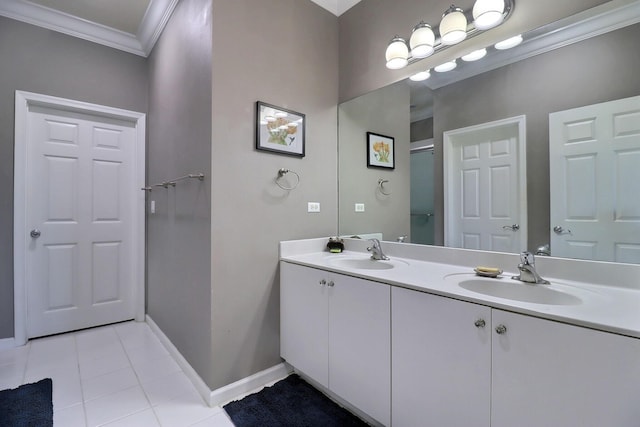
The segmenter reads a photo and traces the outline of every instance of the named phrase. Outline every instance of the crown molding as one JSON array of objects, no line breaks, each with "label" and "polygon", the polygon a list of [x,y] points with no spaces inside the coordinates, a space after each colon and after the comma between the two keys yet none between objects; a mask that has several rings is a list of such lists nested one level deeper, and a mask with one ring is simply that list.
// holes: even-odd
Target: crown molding
[{"label": "crown molding", "polygon": [[0,4],[0,15],[103,45],[144,57],[149,55],[169,19],[179,0],[152,0],[142,21],[137,34],[128,33],[86,20],[52,9],[22,0],[2,0]]}]

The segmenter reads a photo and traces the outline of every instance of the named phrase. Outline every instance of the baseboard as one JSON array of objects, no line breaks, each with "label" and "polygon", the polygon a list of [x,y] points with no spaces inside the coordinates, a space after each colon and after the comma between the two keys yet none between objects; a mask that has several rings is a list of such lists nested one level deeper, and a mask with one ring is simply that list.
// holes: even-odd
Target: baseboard
[{"label": "baseboard", "polygon": [[284,362],[250,376],[225,386],[212,391],[210,397],[211,406],[219,405],[228,402],[237,397],[257,389],[274,381],[287,377],[293,370],[291,366],[285,363]]},{"label": "baseboard", "polygon": [[3,338],[5,339],[0,339],[0,350],[5,350],[17,347],[18,346],[16,342],[15,338]]},{"label": "baseboard", "polygon": [[216,406],[210,401],[211,391],[206,384],[179,351],[147,313],[146,318],[146,322],[154,333],[177,363],[185,374],[190,380],[200,395],[209,406]]},{"label": "baseboard", "polygon": [[212,407],[217,406],[272,382],[283,378],[289,375],[294,369],[289,365],[282,363],[230,384],[212,391],[168,338],[147,313],[146,322],[148,325],[193,384],[200,395],[208,405]]}]

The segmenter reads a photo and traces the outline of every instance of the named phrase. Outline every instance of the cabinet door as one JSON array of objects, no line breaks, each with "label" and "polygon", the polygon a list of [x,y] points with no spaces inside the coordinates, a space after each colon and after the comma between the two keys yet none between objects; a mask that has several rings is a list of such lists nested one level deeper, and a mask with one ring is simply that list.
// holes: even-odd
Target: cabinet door
[{"label": "cabinet door", "polygon": [[545,320],[494,310],[493,315],[494,328],[499,325],[506,326],[506,332],[500,336],[493,332],[492,427],[565,427],[570,426],[593,427],[611,426],[620,427],[637,427],[640,422],[640,340]]},{"label": "cabinet door", "polygon": [[384,425],[390,425],[390,286],[347,276],[337,275],[334,280],[335,285],[329,289],[329,386],[332,391]]},{"label": "cabinet door", "polygon": [[281,356],[290,364],[324,386],[328,387],[328,302],[327,297],[328,287],[320,282],[327,279],[327,272],[284,262],[280,262],[281,281]]},{"label": "cabinet door", "polygon": [[[392,414],[394,427],[430,426],[451,427],[469,426],[482,427],[490,425],[491,308],[410,290],[393,287],[392,292]],[[484,320],[486,326],[476,325],[478,320]]]}]

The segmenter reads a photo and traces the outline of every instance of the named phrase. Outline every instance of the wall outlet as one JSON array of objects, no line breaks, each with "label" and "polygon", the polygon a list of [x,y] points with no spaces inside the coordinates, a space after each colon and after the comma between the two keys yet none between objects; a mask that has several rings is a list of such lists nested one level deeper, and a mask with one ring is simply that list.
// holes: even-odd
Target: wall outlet
[{"label": "wall outlet", "polygon": [[308,202],[308,212],[311,213],[319,213],[320,211],[320,203],[318,202]]},{"label": "wall outlet", "polygon": [[355,212],[365,212],[365,204],[363,203],[356,203],[355,206]]}]

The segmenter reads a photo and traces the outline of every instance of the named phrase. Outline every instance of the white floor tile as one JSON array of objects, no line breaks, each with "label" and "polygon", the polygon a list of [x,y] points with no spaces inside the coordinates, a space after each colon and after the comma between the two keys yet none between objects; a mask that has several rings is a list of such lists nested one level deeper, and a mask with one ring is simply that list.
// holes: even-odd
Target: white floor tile
[{"label": "white floor tile", "polygon": [[83,391],[83,396],[85,401],[89,401],[105,395],[124,390],[132,387],[138,385],[138,380],[131,366],[126,368],[96,377],[81,380]]},{"label": "white floor tile", "polygon": [[67,360],[72,359],[77,359],[77,355],[74,336],[71,334],[67,335],[60,335],[51,337],[35,339],[31,343],[28,359],[28,364],[42,364],[51,361]]},{"label": "white floor tile", "polygon": [[144,363],[154,359],[160,358],[169,354],[163,344],[158,340],[147,339],[143,344],[135,346],[130,346],[125,350],[130,360],[133,365]]},{"label": "white floor tile", "polygon": [[141,383],[149,382],[153,380],[161,378],[181,370],[179,366],[169,354],[161,356],[160,358],[133,365],[135,371]]},{"label": "white floor tile", "polygon": [[76,335],[76,340],[79,358],[81,361],[99,358],[109,357],[116,353],[123,353],[124,349],[113,327],[108,329],[102,329],[98,332],[94,332],[84,331]]},{"label": "white floor tile", "polygon": [[24,379],[25,373],[25,366],[21,364],[11,364],[7,365],[0,365],[0,390],[8,389],[12,389],[17,387],[22,384]]},{"label": "white floor tile", "polygon": [[108,423],[142,411],[149,408],[149,403],[140,386],[135,387],[98,398],[85,403],[85,408],[87,416],[88,426],[93,427]]},{"label": "white floor tile", "polygon": [[187,393],[196,391],[195,387],[183,372],[179,371],[164,377],[148,382],[142,383],[142,386],[152,406],[154,406],[165,403],[179,396]]},{"label": "white floor tile", "polygon": [[226,413],[223,412],[212,417],[204,420],[192,425],[191,427],[234,427],[234,425]]},{"label": "white floor tile", "polygon": [[198,393],[194,391],[180,396],[166,403],[154,407],[154,411],[163,427],[188,427],[196,423],[221,413],[223,408],[217,407],[212,408],[206,405]]},{"label": "white floor tile", "polygon": [[19,364],[26,365],[27,361],[28,353],[30,347],[28,343],[27,345],[6,350],[0,351],[0,365],[6,365],[10,364],[15,365]]},{"label": "white floor tile", "polygon": [[113,353],[107,354],[103,357],[92,359],[80,359],[80,374],[81,378],[86,379],[106,374],[129,367],[130,363],[124,351],[114,351]]},{"label": "white floor tile", "polygon": [[104,425],[104,427],[161,427],[153,411],[150,409],[139,413],[134,414],[113,422]]},{"label": "white floor tile", "polygon": [[55,427],[86,427],[86,420],[85,415],[84,408],[82,404],[78,404],[64,409],[59,409],[54,406],[54,417],[53,419]]},{"label": "white floor tile", "polygon": [[51,378],[53,386],[53,399],[54,407],[60,409],[75,405],[82,402],[82,390],[77,366],[62,366],[57,368],[33,366],[27,369],[25,377],[24,383],[33,383],[41,380],[45,378]]}]

